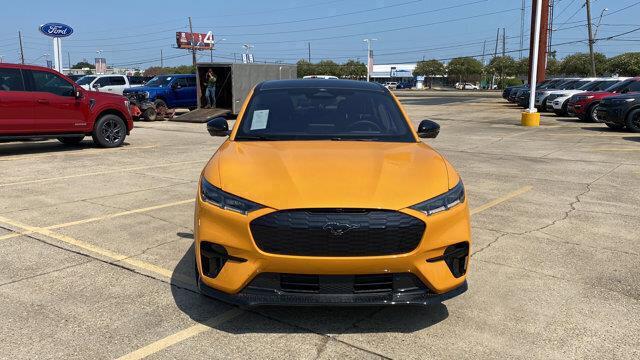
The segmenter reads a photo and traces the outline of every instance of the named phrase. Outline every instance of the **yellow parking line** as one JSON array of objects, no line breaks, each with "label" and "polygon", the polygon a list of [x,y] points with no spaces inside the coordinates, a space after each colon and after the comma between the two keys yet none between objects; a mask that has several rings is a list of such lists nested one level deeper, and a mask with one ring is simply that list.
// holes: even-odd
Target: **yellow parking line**
[{"label": "yellow parking line", "polygon": [[[109,214],[102,216],[90,218],[54,225],[44,227],[41,229],[50,230],[57,229],[99,221],[123,216],[151,211],[184,204],[193,203],[194,199],[189,199],[160,205],[136,209],[132,210]],[[32,233],[31,231],[23,231],[21,232],[13,233],[0,236],[0,240],[4,240],[22,236]]]},{"label": "yellow parking line", "polygon": [[0,161],[10,161],[25,160],[48,157],[61,156],[70,156],[89,155],[97,153],[119,152],[123,151],[145,149],[154,148],[158,145],[150,145],[148,146],[120,147],[113,149],[106,149],[70,150],[55,153],[32,155],[26,155],[0,158]]},{"label": "yellow parking line", "polygon": [[194,325],[188,328],[166,337],[141,348],[133,352],[120,357],[118,360],[135,360],[142,359],[158,352],[178,343],[210,330],[214,327],[232,319],[244,313],[245,312],[237,308],[234,308],[223,313],[208,320],[203,323]]},{"label": "yellow parking line", "polygon": [[139,170],[157,168],[173,166],[199,163],[204,164],[207,160],[196,160],[194,161],[187,161],[156,165],[134,167],[102,171],[89,173],[79,174],[48,178],[38,179],[23,181],[8,183],[0,184],[0,187],[5,187],[17,185],[21,185],[37,183],[75,178],[107,174]]},{"label": "yellow parking line", "polygon": [[502,197],[496,199],[492,201],[481,206],[471,210],[470,213],[473,215],[484,211],[502,203],[506,201],[521,195],[533,189],[533,186],[525,186]]}]

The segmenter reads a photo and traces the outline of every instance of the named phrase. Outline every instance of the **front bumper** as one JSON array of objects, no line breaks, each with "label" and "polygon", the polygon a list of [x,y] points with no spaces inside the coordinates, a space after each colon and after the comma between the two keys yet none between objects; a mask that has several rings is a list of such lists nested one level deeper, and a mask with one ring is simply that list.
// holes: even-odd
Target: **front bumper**
[{"label": "front bumper", "polygon": [[200,292],[207,296],[229,303],[241,306],[268,306],[272,305],[317,306],[372,306],[395,305],[428,305],[437,304],[457,296],[467,291],[468,287],[466,280],[456,288],[446,293],[438,294],[425,290],[406,292],[391,292],[384,294],[316,294],[290,293],[274,290],[263,290],[248,288],[234,294],[229,294],[212,288],[200,279],[198,285]]},{"label": "front bumper", "polygon": [[[249,223],[276,210],[264,208],[245,215],[222,209],[205,202],[198,196],[195,214],[195,252],[199,282],[204,293],[217,298],[246,305],[296,303],[304,305],[321,304],[390,304],[399,303],[426,304],[445,300],[466,291],[466,270],[468,266],[470,243],[470,229],[468,201],[449,210],[429,216],[409,208],[397,211],[422,220],[427,226],[417,247],[408,253],[378,256],[315,256],[283,255],[264,252],[255,244]],[[355,294],[292,294],[275,291],[261,292],[249,291],[252,283],[256,277],[264,273],[330,276],[388,274],[413,274],[424,287],[421,291],[406,293]],[[202,250],[201,245],[211,243],[222,247],[226,260],[217,272],[203,272],[203,253],[207,257],[207,250]],[[448,254],[444,251],[460,244],[467,244],[463,264],[465,272],[456,276],[445,258]]]},{"label": "front bumper", "polygon": [[596,110],[599,123],[600,122],[621,125],[625,125],[625,106],[606,106],[601,103]]}]

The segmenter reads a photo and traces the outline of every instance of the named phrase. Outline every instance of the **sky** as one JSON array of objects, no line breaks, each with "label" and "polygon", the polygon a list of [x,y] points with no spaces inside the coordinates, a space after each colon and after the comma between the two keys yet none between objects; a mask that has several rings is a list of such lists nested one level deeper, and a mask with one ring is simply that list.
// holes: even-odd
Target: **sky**
[{"label": "sky", "polygon": [[[162,49],[165,66],[189,64],[192,58],[186,50],[175,49],[175,31],[188,31],[188,16],[192,17],[194,32],[213,32],[217,43],[213,61],[232,61],[244,52],[243,44],[250,44],[256,61],[293,63],[302,58],[307,59],[310,44],[312,62],[329,59],[341,63],[351,59],[366,61],[366,38],[376,38],[373,44],[375,63],[407,63],[425,59],[437,59],[445,61],[458,56],[476,56],[480,61],[484,46],[487,61],[495,50],[497,29],[506,28],[506,53],[516,58],[520,57],[521,0],[258,0],[230,1],[162,0],[56,1],[29,0],[6,2],[0,15],[0,56],[4,62],[19,62],[18,30],[22,31],[26,63],[44,65],[52,52],[52,40],[38,31],[39,25],[49,22],[60,22],[71,26],[75,33],[62,41],[63,63],[66,68],[69,57],[72,64],[85,59],[92,63],[99,50],[110,66],[142,69],[160,64],[160,53]],[[610,56],[629,51],[640,51],[640,0],[592,0],[592,16],[595,26],[599,21],[596,50]],[[560,59],[571,53],[588,51],[585,0],[555,0],[553,45]],[[528,47],[531,0],[526,0],[524,48]],[[198,61],[209,61],[211,54],[207,51],[198,53]],[[633,30],[628,35],[615,36]],[[498,47],[502,52],[502,39]]]}]

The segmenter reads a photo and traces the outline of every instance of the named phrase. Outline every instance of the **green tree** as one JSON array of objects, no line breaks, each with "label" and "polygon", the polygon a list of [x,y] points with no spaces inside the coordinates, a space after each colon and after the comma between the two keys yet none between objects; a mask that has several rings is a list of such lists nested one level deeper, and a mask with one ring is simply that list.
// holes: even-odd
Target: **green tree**
[{"label": "green tree", "polygon": [[608,68],[609,72],[623,76],[637,76],[640,72],[640,52],[630,52],[628,53],[624,53],[617,56],[613,57],[608,60]]},{"label": "green tree", "polygon": [[552,57],[547,60],[546,76],[554,76],[562,74],[561,62],[559,61],[555,58]]},{"label": "green tree", "polygon": [[483,66],[481,62],[473,58],[469,57],[459,57],[451,60],[447,66],[448,75],[457,77],[460,82],[466,81],[475,76],[482,74],[483,70]]},{"label": "green tree", "polygon": [[[560,72],[566,75],[587,76],[591,75],[591,62],[590,55],[585,53],[578,53],[567,56],[563,59],[560,65]],[[606,56],[600,53],[596,53],[595,56],[596,74],[604,74],[607,70],[607,60]]]},{"label": "green tree", "polygon": [[87,62],[86,61],[82,61],[77,63],[70,68],[75,69],[82,69],[84,68],[95,69],[95,65]]},{"label": "green tree", "polygon": [[334,76],[341,77],[342,74],[340,65],[331,60],[323,60],[314,66],[317,73],[316,75],[330,75]]},{"label": "green tree", "polygon": [[424,76],[429,79],[428,86],[431,90],[432,87],[433,77],[446,74],[446,70],[445,65],[441,62],[432,58],[431,60],[421,61],[418,62],[414,71],[413,72],[413,76]]},{"label": "green tree", "polygon": [[528,57],[524,57],[516,62],[514,70],[514,75],[521,76],[528,76],[529,70],[529,59]]},{"label": "green tree", "polygon": [[366,77],[367,73],[367,66],[362,62],[350,59],[346,63],[341,65],[342,68],[341,71],[342,76],[351,79],[361,79]]},{"label": "green tree", "polygon": [[516,75],[517,63],[512,57],[508,56],[499,56],[492,59],[487,67],[487,72],[498,75],[498,81],[499,87],[504,88],[505,79],[510,76]]},{"label": "green tree", "polygon": [[302,59],[297,62],[297,73],[299,78],[310,75],[314,75],[315,73],[315,68],[313,64],[306,60]]}]

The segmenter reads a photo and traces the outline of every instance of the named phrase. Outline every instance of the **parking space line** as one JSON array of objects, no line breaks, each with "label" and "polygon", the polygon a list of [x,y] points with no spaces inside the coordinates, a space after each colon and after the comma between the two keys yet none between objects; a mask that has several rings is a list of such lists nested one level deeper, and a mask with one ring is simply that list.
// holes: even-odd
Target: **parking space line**
[{"label": "parking space line", "polygon": [[215,327],[244,313],[244,311],[237,308],[234,308],[219,315],[211,318],[203,323],[197,324],[159,340],[143,347],[135,351],[118,358],[118,360],[139,360],[156,353],[178,343],[210,330]]},{"label": "parking space line", "polygon": [[57,177],[38,179],[23,181],[8,183],[0,184],[0,187],[5,187],[19,185],[31,184],[52,181],[91,176],[123,172],[140,170],[173,166],[199,163],[204,165],[207,160],[196,160],[192,161],[187,161],[164,164],[134,167],[102,171],[90,173],[78,174]]},{"label": "parking space line", "polygon": [[521,195],[528,192],[534,188],[531,186],[525,186],[506,195],[502,197],[496,199],[478,207],[471,210],[470,212],[472,215],[477,214],[493,207],[511,199]]},{"label": "parking space line", "polygon": [[[189,199],[165,204],[142,208],[132,210],[109,214],[102,216],[84,219],[70,222],[52,225],[44,227],[41,229],[50,230],[63,228],[78,225],[110,219],[127,215],[140,213],[186,204],[195,202],[193,199]],[[4,240],[18,237],[32,233],[31,231],[24,231],[20,232],[16,232],[0,236],[0,240]]]},{"label": "parking space line", "polygon": [[70,156],[89,155],[99,153],[118,152],[123,151],[145,149],[154,148],[158,145],[150,145],[148,146],[143,146],[123,147],[112,149],[106,149],[70,150],[48,154],[29,155],[25,155],[9,157],[4,157],[0,158],[0,161],[12,161],[25,160],[48,157],[63,156]]},{"label": "parking space line", "polygon": [[640,151],[640,148],[636,147],[637,148],[598,148],[592,149],[590,150],[596,151],[615,152],[627,152]]}]

